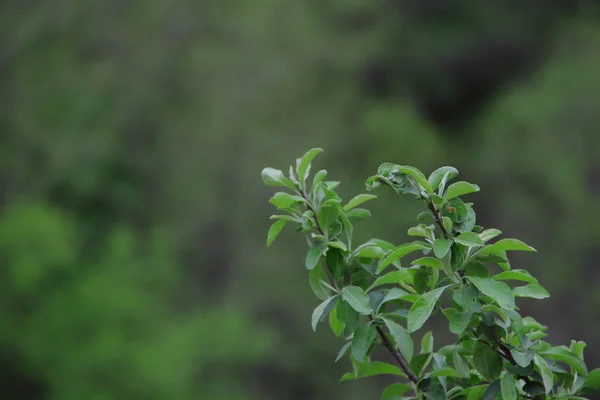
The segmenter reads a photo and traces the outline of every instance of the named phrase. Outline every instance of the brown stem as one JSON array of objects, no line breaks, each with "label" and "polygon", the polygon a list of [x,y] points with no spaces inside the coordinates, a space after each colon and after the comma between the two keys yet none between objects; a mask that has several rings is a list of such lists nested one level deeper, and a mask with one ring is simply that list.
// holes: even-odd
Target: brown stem
[{"label": "brown stem", "polygon": [[[392,355],[401,368],[406,374],[411,381],[415,383],[418,381],[418,377],[416,375],[411,369],[403,355],[400,352],[396,351],[393,345],[387,337],[381,326],[376,326],[377,331],[384,346]],[[369,317],[372,321],[374,317],[370,316]]]},{"label": "brown stem", "polygon": [[444,237],[444,238],[449,239],[450,237],[449,233],[446,230],[441,220],[439,212],[436,209],[432,202],[427,201],[427,203],[429,210],[433,213],[435,220],[437,224],[440,228]]}]

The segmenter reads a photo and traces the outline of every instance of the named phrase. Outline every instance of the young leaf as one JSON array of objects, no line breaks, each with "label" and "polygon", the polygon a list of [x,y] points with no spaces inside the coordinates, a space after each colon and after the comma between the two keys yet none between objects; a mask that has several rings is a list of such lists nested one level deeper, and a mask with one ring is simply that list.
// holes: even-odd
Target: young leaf
[{"label": "young leaf", "polygon": [[329,314],[329,324],[332,331],[335,335],[336,337],[340,337],[342,332],[344,328],[344,323],[340,322],[337,316],[337,308],[334,308]]},{"label": "young leaf", "polygon": [[478,288],[477,289],[485,295],[490,297],[497,302],[500,307],[505,309],[512,310],[515,308],[514,296],[512,291],[505,283],[496,281],[490,279],[470,276],[465,277]]},{"label": "young leaf", "polygon": [[442,270],[443,268],[441,261],[437,258],[429,257],[424,257],[416,260],[411,263],[412,265],[416,265],[427,266],[437,269]]},{"label": "young leaf", "polygon": [[370,347],[377,334],[376,327],[372,323],[368,323],[362,325],[358,327],[354,333],[351,349],[351,353],[355,360],[359,362],[359,363],[363,363]]},{"label": "young leaf", "polygon": [[513,288],[514,295],[518,297],[525,297],[529,298],[542,299],[550,297],[550,294],[542,286],[535,284],[529,284],[527,285]]},{"label": "young leaf", "polygon": [[417,242],[412,242],[414,243],[409,243],[399,246],[390,252],[382,259],[380,261],[377,267],[377,273],[381,273],[385,268],[402,257],[406,255],[419,250],[423,250],[427,248],[424,244]]},{"label": "young leaf", "polygon": [[458,312],[454,313],[450,319],[449,329],[452,333],[457,334],[461,334],[467,327],[470,321],[472,313],[468,311],[466,312]]},{"label": "young leaf", "polygon": [[552,371],[545,360],[540,356],[536,354],[534,357],[535,370],[539,373],[542,378],[543,384],[545,389],[545,393],[548,394],[552,389],[554,385],[554,376]]},{"label": "young leaf", "polygon": [[467,400],[482,400],[485,392],[488,385],[480,385],[467,389],[468,391],[469,389]]},{"label": "young leaf", "polygon": [[314,176],[312,186],[311,186],[313,189],[326,178],[327,174],[327,171],[323,169],[323,170],[318,171]]},{"label": "young leaf", "polygon": [[340,350],[335,360],[335,362],[339,361],[346,353],[349,349],[352,343],[353,342],[349,341],[344,344],[344,345]]},{"label": "young leaf", "polygon": [[471,232],[466,232],[462,233],[453,240],[458,243],[459,243],[468,247],[470,247],[483,246],[484,244],[480,237],[475,233]]},{"label": "young leaf", "polygon": [[297,160],[297,165],[296,170],[299,182],[304,183],[307,177],[309,168],[312,161],[319,153],[324,150],[320,148],[315,148],[308,151],[304,156]]},{"label": "young leaf", "polygon": [[445,195],[446,201],[448,201],[456,197],[475,192],[477,192],[480,190],[479,186],[464,181],[460,181],[453,184],[449,186],[447,190]]},{"label": "young leaf", "polygon": [[388,273],[377,278],[369,288],[369,291],[379,286],[387,284],[397,284],[403,282],[409,284],[413,284],[413,278],[408,269],[402,267],[401,269],[394,271]]},{"label": "young leaf", "polygon": [[486,344],[478,343],[473,352],[473,364],[476,370],[483,376],[490,381],[496,380],[501,374],[503,367],[503,362],[502,357]]},{"label": "young leaf", "polygon": [[422,295],[413,305],[409,311],[408,320],[408,329],[409,333],[415,332],[417,330],[422,327],[431,314],[436,303],[442,294],[449,286],[443,286],[445,287],[438,288]]},{"label": "young leaf", "polygon": [[311,321],[313,331],[316,331],[316,329],[318,322],[323,320],[336,305],[339,299],[339,295],[335,295],[324,301],[318,306],[314,310]]},{"label": "young leaf", "polygon": [[587,369],[585,363],[564,346],[557,346],[540,353],[540,355],[553,360],[563,362],[570,366],[578,373],[584,377],[587,373]]},{"label": "young leaf", "polygon": [[406,392],[412,390],[411,386],[404,384],[392,384],[386,388],[382,394],[381,400],[396,400]]},{"label": "young leaf", "polygon": [[369,218],[371,216],[371,212],[368,210],[361,208],[354,208],[346,213],[348,219],[352,222],[358,221]]},{"label": "young leaf", "polygon": [[372,313],[369,296],[365,293],[363,289],[357,286],[347,286],[342,289],[341,294],[342,298],[355,310],[359,313],[363,315],[367,315]]},{"label": "young leaf", "polygon": [[405,373],[401,371],[399,367],[383,362],[375,361],[364,365],[360,368],[358,376],[362,378],[379,375],[392,375],[399,376],[405,378],[407,377]]},{"label": "young leaf", "polygon": [[490,240],[495,237],[499,236],[502,232],[500,230],[496,229],[488,229],[478,234],[484,243]]},{"label": "young leaf", "polygon": [[342,208],[346,211],[348,211],[365,202],[372,199],[376,198],[377,196],[369,194],[359,194],[350,200],[347,205],[346,205]]},{"label": "young leaf", "polygon": [[271,197],[272,198],[268,201],[279,209],[286,209],[290,207],[296,203],[297,199],[293,196],[287,193],[283,192],[277,192]]},{"label": "young leaf", "polygon": [[280,233],[285,225],[286,225],[288,221],[286,220],[279,220],[273,224],[272,225],[269,230],[267,236],[267,246],[270,246],[274,241]]},{"label": "young leaf", "polygon": [[517,398],[516,383],[514,378],[512,374],[506,373],[501,380],[501,392],[503,400],[516,400]]},{"label": "young leaf", "polygon": [[436,257],[440,259],[444,257],[448,252],[449,251],[452,244],[452,240],[446,239],[441,238],[436,240],[435,241],[433,245],[433,250]]},{"label": "young leaf", "polygon": [[535,252],[536,250],[532,247],[517,239],[507,238],[509,239],[502,239],[495,243],[482,250],[481,254],[489,254],[493,253],[497,251],[531,251]]},{"label": "young leaf", "polygon": [[527,282],[536,284],[538,283],[537,279],[530,275],[528,271],[520,269],[515,270],[505,271],[499,274],[492,277],[493,280],[501,281],[502,280],[515,280]]},{"label": "young leaf", "polygon": [[396,344],[403,355],[409,362],[412,358],[414,353],[414,343],[411,337],[408,333],[405,328],[393,321],[388,319],[384,318],[384,322],[388,328]]},{"label": "young leaf", "polygon": [[429,330],[423,337],[421,341],[421,354],[425,354],[434,352],[433,351],[434,341],[433,333]]},{"label": "young leaf", "polygon": [[309,284],[313,292],[317,298],[321,300],[325,300],[331,296],[331,290],[322,284],[321,282],[328,282],[328,278],[322,266],[317,264],[309,273]]},{"label": "young leaf", "polygon": [[597,368],[592,371],[586,376],[584,384],[584,387],[596,389],[600,389],[600,368]]},{"label": "young leaf", "polygon": [[453,364],[456,370],[462,378],[467,378],[470,376],[470,372],[469,367],[466,361],[462,358],[458,352],[454,352],[453,355]]},{"label": "young leaf", "polygon": [[452,220],[449,217],[445,216],[443,217],[442,218],[442,225],[443,225],[445,230],[450,233],[452,232],[453,224]]},{"label": "young leaf", "polygon": [[447,173],[447,181],[457,176],[459,172],[456,168],[449,166],[445,166],[437,169],[429,175],[428,181],[432,189],[436,190],[439,186],[443,178]]},{"label": "young leaf", "polygon": [[399,171],[413,178],[417,182],[430,194],[432,194],[433,190],[429,183],[421,171],[414,167],[406,166],[399,166]]},{"label": "young leaf", "polygon": [[322,229],[326,232],[329,228],[338,218],[340,213],[340,209],[338,205],[335,201],[328,200],[321,206],[318,212],[318,221]]},{"label": "young leaf", "polygon": [[269,167],[262,170],[261,175],[264,182],[267,186],[273,186],[286,187],[294,190],[296,189],[291,179],[286,177],[281,170],[274,169]]},{"label": "young leaf", "polygon": [[317,264],[324,253],[326,246],[322,243],[315,243],[312,248],[309,249],[305,260],[305,265],[308,270],[312,270]]}]

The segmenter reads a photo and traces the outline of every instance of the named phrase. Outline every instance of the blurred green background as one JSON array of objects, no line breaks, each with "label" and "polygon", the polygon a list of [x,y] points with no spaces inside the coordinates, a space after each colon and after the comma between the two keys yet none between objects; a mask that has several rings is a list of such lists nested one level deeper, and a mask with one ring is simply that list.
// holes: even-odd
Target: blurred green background
[{"label": "blurred green background", "polygon": [[[310,314],[318,302],[309,289],[303,261],[305,246],[302,236],[287,230],[270,250],[265,245],[272,191],[261,183],[260,170],[267,166],[284,169],[312,146],[327,150],[315,162],[315,168],[327,168],[346,199],[362,191],[364,180],[384,161],[415,165],[427,173],[441,165],[457,165],[464,179],[480,184],[482,192],[473,196],[480,223],[532,244],[540,253],[513,258],[513,265],[530,270],[553,295],[546,301],[520,301],[524,311],[550,327],[552,344],[568,344],[571,338],[589,342],[585,358],[591,368],[600,366],[597,331],[600,320],[600,134],[600,9],[591,1],[363,0],[183,0],[135,2],[117,1],[4,1],[0,11],[0,387],[1,399],[96,400],[123,399],[226,400],[377,399],[385,380],[375,379],[337,384],[338,378],[351,367],[345,362],[333,363],[340,344],[324,326],[314,334],[310,327]],[[374,218],[357,226],[358,240],[374,236],[401,243],[421,204],[381,190],[379,200],[369,204]]]}]

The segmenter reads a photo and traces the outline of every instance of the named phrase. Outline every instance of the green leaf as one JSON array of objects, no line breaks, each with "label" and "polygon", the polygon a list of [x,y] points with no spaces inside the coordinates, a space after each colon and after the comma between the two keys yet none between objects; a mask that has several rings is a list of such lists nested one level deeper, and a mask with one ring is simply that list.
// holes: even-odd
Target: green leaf
[{"label": "green leaf", "polygon": [[386,253],[381,247],[376,244],[369,243],[365,243],[354,250],[352,258],[376,258],[380,259],[384,257]]},{"label": "green leaf", "polygon": [[484,244],[480,237],[475,233],[471,232],[465,232],[454,238],[455,242],[459,243],[468,247],[470,247],[483,246]]},{"label": "green leaf", "polygon": [[308,270],[312,270],[317,264],[324,253],[326,246],[322,243],[315,243],[312,248],[309,249],[305,260],[305,265]]},{"label": "green leaf", "polygon": [[502,280],[515,280],[538,284],[537,279],[530,275],[528,271],[521,269],[514,270],[506,271],[492,277],[493,280],[501,281]]},{"label": "green leaf", "polygon": [[368,377],[379,375],[394,375],[402,377],[407,378],[406,374],[401,371],[399,367],[383,362],[374,361],[369,364],[362,366],[359,371],[359,377],[363,378]]},{"label": "green leaf", "polygon": [[328,278],[322,266],[317,264],[309,273],[309,284],[313,292],[317,298],[321,300],[325,300],[331,296],[331,290],[322,284],[321,282],[328,283]]},{"label": "green leaf", "polygon": [[600,389],[600,368],[597,368],[592,371],[586,376],[584,384],[584,387],[592,388],[596,389]]},{"label": "green leaf", "polygon": [[532,396],[536,396],[541,395],[545,393],[544,385],[536,381],[530,381],[532,382],[527,382],[523,387],[523,391],[528,394]]},{"label": "green leaf", "polygon": [[446,239],[441,238],[436,240],[435,241],[433,245],[433,250],[436,257],[440,259],[444,257],[448,252],[449,251],[452,244],[452,240]]},{"label": "green leaf", "polygon": [[416,291],[420,294],[426,292],[429,287],[429,278],[430,274],[428,272],[428,267],[421,267],[415,271],[413,278],[413,286]]},{"label": "green leaf", "polygon": [[335,360],[335,362],[339,361],[346,353],[350,347],[351,345],[351,341],[349,341],[344,344],[344,345],[340,350]]},{"label": "green leaf", "polygon": [[502,357],[486,344],[478,343],[473,352],[473,365],[478,372],[488,380],[493,381],[499,377],[503,368],[503,364]]},{"label": "green leaf", "polygon": [[346,245],[342,242],[338,241],[330,241],[326,243],[327,245],[327,246],[336,248],[341,250],[345,252],[347,249]]},{"label": "green leaf", "polygon": [[353,222],[358,221],[369,218],[371,216],[371,212],[368,210],[361,208],[355,208],[347,212],[347,216],[350,221]]},{"label": "green leaf", "polygon": [[517,398],[516,383],[514,378],[511,374],[507,373],[501,378],[501,391],[503,400],[516,400]]},{"label": "green leaf", "polygon": [[327,174],[327,171],[323,169],[319,171],[314,175],[312,186],[311,186],[313,189],[326,178]]},{"label": "green leaf", "polygon": [[488,386],[484,392],[483,396],[483,400],[494,400],[498,399],[499,394],[500,396],[501,388],[500,382],[501,381],[497,380],[488,385]]},{"label": "green leaf", "polygon": [[458,352],[454,352],[453,355],[453,364],[455,368],[459,374],[462,378],[468,378],[470,375],[470,370],[468,365],[466,361],[462,358]]},{"label": "green leaf", "polygon": [[381,304],[383,304],[387,302],[399,299],[403,299],[404,297],[411,296],[415,296],[402,289],[398,288],[392,288],[387,292],[382,301]]},{"label": "green leaf", "polygon": [[449,329],[452,333],[457,334],[461,334],[467,327],[470,321],[472,313],[468,311],[466,312],[458,312],[454,313],[450,319]]},{"label": "green leaf", "polygon": [[413,284],[413,278],[408,269],[404,268],[398,269],[400,270],[390,272],[376,279],[370,287],[369,286],[369,291],[379,286],[387,284],[397,284],[403,282],[409,284]]},{"label": "green leaf", "polygon": [[304,156],[297,160],[297,165],[296,170],[299,181],[304,184],[307,177],[311,162],[317,155],[324,150],[320,148],[315,148],[308,151]]},{"label": "green leaf", "polygon": [[478,313],[481,311],[481,305],[478,298],[478,293],[476,289],[469,285],[463,285],[459,290],[455,290],[453,294],[453,300],[467,311]]},{"label": "green leaf", "polygon": [[429,331],[422,337],[421,344],[421,354],[433,353],[434,341],[433,332]]},{"label": "green leaf", "polygon": [[284,192],[276,192],[271,199],[268,201],[275,206],[280,209],[286,209],[290,207],[295,204],[296,204],[297,200],[294,196]]},{"label": "green leaf", "polygon": [[516,287],[513,290],[514,295],[518,297],[524,297],[529,298],[542,299],[550,297],[550,294],[542,286],[535,284],[529,284],[524,286]]},{"label": "green leaf", "polygon": [[501,308],[511,310],[515,308],[514,296],[512,291],[505,283],[496,281],[486,278],[467,276],[466,278],[477,287],[477,289],[485,295],[492,298]]},{"label": "green leaf", "polygon": [[495,243],[482,250],[481,254],[489,254],[498,251],[536,251],[534,248],[517,239],[507,238],[509,239],[502,239]]},{"label": "green leaf", "polygon": [[386,388],[382,394],[381,400],[398,400],[397,396],[401,396],[408,391],[412,390],[411,386],[404,384],[392,384]]},{"label": "green leaf", "polygon": [[453,223],[451,219],[449,217],[445,216],[443,217],[442,218],[442,225],[443,225],[446,232],[451,233],[453,228]]},{"label": "green leaf", "polygon": [[406,329],[397,323],[391,320],[384,318],[384,322],[388,328],[396,344],[403,355],[409,362],[412,358],[414,353],[414,343],[411,337],[408,333]]},{"label": "green leaf", "polygon": [[418,222],[426,224],[430,224],[435,222],[435,219],[432,213],[430,212],[423,212],[419,214],[418,213],[417,220]]},{"label": "green leaf", "polygon": [[413,252],[426,249],[427,247],[421,243],[417,242],[412,242],[414,243],[409,243],[399,246],[390,252],[382,259],[380,261],[377,268],[377,273],[381,273],[385,268],[402,257]]},{"label": "green leaf", "polygon": [[443,267],[441,262],[439,259],[431,257],[425,257],[415,260],[410,264],[415,265],[428,266],[436,269],[443,270]]},{"label": "green leaf", "polygon": [[439,168],[432,172],[428,179],[428,183],[430,184],[431,188],[435,190],[439,187],[442,180],[446,174],[448,175],[446,179],[449,180],[457,176],[459,172],[456,168],[449,166],[444,166]]},{"label": "green leaf", "polygon": [[262,178],[264,183],[268,186],[272,186],[285,187],[295,190],[296,189],[291,179],[286,177],[281,170],[273,169],[275,168],[264,168],[261,173]]},{"label": "green leaf", "polygon": [[271,225],[267,235],[267,246],[270,246],[278,236],[288,221],[286,220],[278,220],[278,221]]},{"label": "green leaf", "polygon": [[336,337],[340,337],[342,332],[344,328],[344,324],[343,323],[339,321],[337,314],[337,308],[331,311],[329,315],[329,324],[332,331],[335,335]]},{"label": "green leaf", "polygon": [[584,350],[587,346],[586,342],[580,341],[571,340],[571,342],[570,351],[581,360],[584,360]]},{"label": "green leaf", "polygon": [[484,243],[498,236],[503,233],[500,230],[496,229],[488,229],[478,234],[480,235],[479,236]]},{"label": "green leaf", "polygon": [[471,389],[467,398],[467,400],[482,400],[483,398],[484,393],[487,387],[487,385],[481,385],[468,389]]},{"label": "green leaf", "polygon": [[369,296],[365,293],[363,289],[357,286],[347,286],[342,289],[341,294],[342,298],[355,310],[359,313],[363,315],[367,315],[372,313]]},{"label": "green leaf", "polygon": [[430,377],[443,377],[441,376],[459,378],[461,377],[459,373],[457,371],[452,368],[448,367],[446,367],[436,370],[429,374]]},{"label": "green leaf", "polygon": [[421,171],[414,167],[408,166],[399,166],[399,171],[411,177],[423,187],[429,194],[433,194],[433,190],[429,183]]},{"label": "green leaf", "polygon": [[574,371],[583,376],[587,375],[587,369],[585,363],[574,354],[565,346],[557,346],[540,353],[540,355],[553,360],[563,362],[572,367]]},{"label": "green leaf", "polygon": [[408,330],[410,333],[414,332],[423,326],[431,314],[436,303],[442,294],[449,286],[438,288],[422,295],[413,305],[409,311],[408,320]]},{"label": "green leaf", "polygon": [[348,211],[365,202],[372,199],[375,199],[377,196],[369,194],[359,194],[350,200],[347,205],[346,205],[342,208],[346,211]]},{"label": "green leaf", "polygon": [[336,305],[339,299],[339,295],[335,295],[324,301],[318,306],[316,307],[314,311],[311,319],[313,331],[316,331],[316,329],[318,322],[323,320]]},{"label": "green leaf", "polygon": [[318,214],[318,221],[322,229],[326,232],[329,228],[338,218],[340,214],[340,209],[338,205],[335,201],[329,200],[320,207]]},{"label": "green leaf", "polygon": [[536,354],[534,357],[534,363],[536,367],[535,368],[542,378],[543,384],[545,389],[545,393],[548,394],[552,389],[554,385],[554,376],[552,371],[545,360],[540,356]]},{"label": "green leaf", "polygon": [[511,349],[511,354],[518,365],[524,368],[528,367],[533,360],[535,353],[531,351],[523,352],[513,349]]},{"label": "green leaf", "polygon": [[479,186],[464,181],[460,181],[453,184],[449,186],[446,192],[445,196],[446,202],[456,197],[475,192],[477,192],[480,190]]},{"label": "green leaf", "polygon": [[370,347],[377,334],[376,327],[372,323],[368,323],[362,325],[357,328],[355,332],[352,340],[351,353],[355,360],[359,362],[359,363],[363,363]]},{"label": "green leaf", "polygon": [[488,278],[489,275],[487,267],[483,264],[479,262],[475,261],[469,261],[464,267],[464,271],[465,275],[470,276],[485,278]]}]

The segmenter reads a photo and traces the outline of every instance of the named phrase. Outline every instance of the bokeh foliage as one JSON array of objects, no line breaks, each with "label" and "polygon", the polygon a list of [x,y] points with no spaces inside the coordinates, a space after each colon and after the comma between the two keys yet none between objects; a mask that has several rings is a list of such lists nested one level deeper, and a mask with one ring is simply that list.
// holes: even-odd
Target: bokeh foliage
[{"label": "bokeh foliage", "polygon": [[[590,367],[600,364],[600,349],[594,342],[599,300],[595,259],[599,246],[597,203],[600,195],[598,76],[600,37],[597,8],[587,2],[540,1],[500,2],[485,6],[474,1],[305,1],[301,2],[218,0],[132,3],[60,0],[50,3],[9,1],[0,12],[0,258],[1,268],[0,391],[10,399],[301,399],[362,398],[379,394],[380,382],[330,385],[348,366],[332,364],[338,344],[324,333],[313,335],[307,323],[313,306],[303,269],[284,261],[304,256],[287,235],[267,254],[264,244],[269,195],[256,176],[265,165],[280,165],[308,147],[327,147],[326,168],[344,183],[339,192],[349,197],[382,160],[415,165],[426,172],[441,164],[457,165],[467,180],[495,183],[481,190],[479,219],[535,246],[540,252],[528,267],[553,294],[543,309],[527,304],[526,312],[545,324],[554,320],[551,341],[587,340]],[[401,242],[416,205],[391,195],[382,197],[362,232],[382,234],[392,242]]]}]

